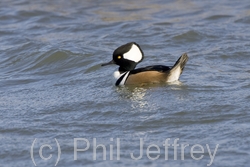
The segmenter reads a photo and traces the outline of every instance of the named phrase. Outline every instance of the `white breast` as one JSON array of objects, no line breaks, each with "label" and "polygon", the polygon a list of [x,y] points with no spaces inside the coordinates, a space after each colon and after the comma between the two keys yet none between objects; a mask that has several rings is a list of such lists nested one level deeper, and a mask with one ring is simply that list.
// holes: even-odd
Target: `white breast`
[{"label": "white breast", "polygon": [[119,71],[115,71],[113,74],[116,79],[117,79],[121,78],[119,77],[122,76],[123,72],[122,75]]}]

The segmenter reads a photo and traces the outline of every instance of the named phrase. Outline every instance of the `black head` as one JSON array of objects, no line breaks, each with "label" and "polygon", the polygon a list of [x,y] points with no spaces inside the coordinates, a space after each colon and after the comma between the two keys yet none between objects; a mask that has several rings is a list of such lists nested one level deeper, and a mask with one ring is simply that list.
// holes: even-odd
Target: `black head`
[{"label": "black head", "polygon": [[133,42],[129,43],[128,43],[117,48],[113,53],[113,60],[108,63],[101,65],[103,66],[111,64],[116,64],[120,66],[119,71],[130,71],[134,69],[138,63],[142,61],[144,57],[144,54],[140,47],[137,43]]}]

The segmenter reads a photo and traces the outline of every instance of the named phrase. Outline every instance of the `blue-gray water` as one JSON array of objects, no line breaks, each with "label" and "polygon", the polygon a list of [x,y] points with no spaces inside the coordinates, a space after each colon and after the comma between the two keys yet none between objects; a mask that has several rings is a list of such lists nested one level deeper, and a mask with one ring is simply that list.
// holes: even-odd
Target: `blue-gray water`
[{"label": "blue-gray water", "polygon": [[[218,167],[227,166],[248,166],[250,155],[250,116],[249,112],[250,90],[250,0],[233,1],[227,0],[188,1],[184,0],[132,1],[99,1],[61,0],[55,1],[1,0],[0,5],[0,166],[55,166],[70,167],[83,166],[182,166],[197,167],[210,165]],[[117,66],[101,67],[101,63],[111,60],[113,51],[119,46],[132,41],[139,43],[145,54],[145,60],[137,66],[160,64],[172,66],[182,53],[188,52],[189,60],[178,84],[155,85],[144,87],[115,87],[112,75]],[[97,148],[95,161],[95,140],[97,145],[103,144],[106,148],[106,160],[103,160],[102,145]],[[141,158],[139,148],[141,139],[144,143]],[[170,145],[167,150],[163,145],[166,140]],[[58,159],[58,146],[60,146],[61,153]],[[174,141],[180,145],[174,148]],[[80,151],[75,149],[86,149],[86,151]],[[134,161],[133,156],[139,159]]]}]

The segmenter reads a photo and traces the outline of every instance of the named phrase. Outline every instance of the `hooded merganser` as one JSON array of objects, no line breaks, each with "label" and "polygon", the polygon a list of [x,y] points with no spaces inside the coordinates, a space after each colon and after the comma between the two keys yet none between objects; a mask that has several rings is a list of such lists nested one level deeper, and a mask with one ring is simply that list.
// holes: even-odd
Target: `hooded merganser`
[{"label": "hooded merganser", "polygon": [[130,42],[117,48],[113,53],[113,60],[107,63],[101,65],[103,66],[107,65],[114,64],[118,65],[119,67],[118,71],[114,72],[114,76],[117,80],[116,82],[116,86],[120,85],[124,85],[145,84],[170,82],[177,81],[179,78],[181,74],[188,59],[188,57],[186,53],[183,54],[176,62],[173,67],[171,67],[160,65],[149,66],[141,68],[135,69],[136,65],[142,61],[144,57],[144,54],[142,50],[138,44],[134,42]]}]

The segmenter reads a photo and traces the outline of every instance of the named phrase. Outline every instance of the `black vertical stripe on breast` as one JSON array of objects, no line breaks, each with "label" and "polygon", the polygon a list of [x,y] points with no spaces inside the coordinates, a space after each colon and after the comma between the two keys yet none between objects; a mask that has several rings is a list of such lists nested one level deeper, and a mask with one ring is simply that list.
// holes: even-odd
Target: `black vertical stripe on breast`
[{"label": "black vertical stripe on breast", "polygon": [[117,80],[115,85],[118,86],[121,82],[128,72],[126,72]]}]

